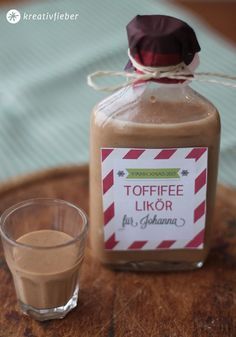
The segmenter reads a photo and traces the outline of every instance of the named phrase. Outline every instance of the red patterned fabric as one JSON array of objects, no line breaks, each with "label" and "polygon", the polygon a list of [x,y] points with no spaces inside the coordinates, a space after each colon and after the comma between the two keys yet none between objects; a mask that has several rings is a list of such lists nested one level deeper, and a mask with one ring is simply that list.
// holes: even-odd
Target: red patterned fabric
[{"label": "red patterned fabric", "polygon": [[[162,67],[174,65],[184,62],[187,65],[191,63],[196,53],[200,51],[200,47],[194,31],[188,24],[176,18],[162,15],[142,15],[144,16],[137,15],[127,26],[127,30],[130,52],[133,58],[139,63],[145,66],[149,66]],[[164,78],[160,80],[155,80],[155,81],[167,83],[177,83],[182,81]],[[130,60],[125,69],[133,68]],[[135,70],[140,73],[141,72],[135,69]]]}]

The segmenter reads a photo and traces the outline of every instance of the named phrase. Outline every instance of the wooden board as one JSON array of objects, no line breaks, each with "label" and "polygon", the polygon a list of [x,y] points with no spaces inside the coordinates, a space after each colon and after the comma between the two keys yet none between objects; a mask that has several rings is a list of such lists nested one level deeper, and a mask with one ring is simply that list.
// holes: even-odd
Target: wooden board
[{"label": "wooden board", "polygon": [[[214,241],[213,248],[205,266],[199,270],[190,272],[142,273],[114,272],[103,267],[91,257],[89,247],[87,251],[81,279],[81,289],[78,307],[62,320],[39,323],[21,314],[18,309],[11,276],[6,264],[1,249],[0,258],[0,337],[139,337],[236,337],[236,331],[236,191],[222,186],[218,189],[214,230]],[[88,168],[84,166],[51,170],[25,178],[13,181],[0,188],[0,211],[19,201],[34,197],[55,197],[70,201],[80,206],[88,213]]]},{"label": "wooden board", "polygon": [[229,41],[236,43],[236,33],[235,35],[236,27],[236,19],[235,21],[236,13],[236,0],[170,0],[168,1],[181,6],[188,10],[192,11],[194,15],[198,16],[207,24],[223,37],[229,39]]}]

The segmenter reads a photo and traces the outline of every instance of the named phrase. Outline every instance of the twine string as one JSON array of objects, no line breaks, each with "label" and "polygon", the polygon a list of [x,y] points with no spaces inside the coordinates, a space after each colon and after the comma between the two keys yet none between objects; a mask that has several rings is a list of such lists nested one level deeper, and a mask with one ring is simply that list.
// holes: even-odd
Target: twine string
[{"label": "twine string", "polygon": [[[128,48],[128,55],[133,67],[137,69],[140,73],[133,72],[119,71],[97,71],[93,73],[88,75],[87,80],[88,85],[97,91],[101,91],[112,92],[134,84],[140,81],[145,81],[153,79],[160,79],[165,78],[179,80],[188,80],[202,82],[206,82],[214,84],[219,84],[228,87],[236,88],[236,83],[232,83],[236,80],[236,76],[233,76],[222,73],[212,72],[191,72],[187,65],[183,62],[178,64],[165,67],[155,67],[145,66],[137,62],[132,56]],[[95,82],[95,78],[101,77],[122,77],[127,80],[121,84],[117,85],[101,86]]]}]

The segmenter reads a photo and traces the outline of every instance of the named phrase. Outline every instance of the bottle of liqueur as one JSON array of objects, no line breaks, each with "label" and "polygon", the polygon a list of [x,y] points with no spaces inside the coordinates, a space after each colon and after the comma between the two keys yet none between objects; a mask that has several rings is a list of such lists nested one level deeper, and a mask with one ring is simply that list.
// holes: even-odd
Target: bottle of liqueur
[{"label": "bottle of liqueur", "polygon": [[[216,108],[207,100],[189,86],[192,80],[162,78],[139,81],[116,92],[97,105],[92,112],[91,125],[90,202],[90,238],[94,254],[102,263],[115,269],[128,270],[181,270],[197,268],[202,266],[208,254],[210,246],[217,177],[220,136],[220,119]],[[144,16],[135,17],[127,26],[130,55],[140,65],[164,69],[181,64],[192,71],[196,65],[200,48],[194,31],[188,24],[176,18],[159,15]],[[143,73],[129,62],[126,70]]]}]

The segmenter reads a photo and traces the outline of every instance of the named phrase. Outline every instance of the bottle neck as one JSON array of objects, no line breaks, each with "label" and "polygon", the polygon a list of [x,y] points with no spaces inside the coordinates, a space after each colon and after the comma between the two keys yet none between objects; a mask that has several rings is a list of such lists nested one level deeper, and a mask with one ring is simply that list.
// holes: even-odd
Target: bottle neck
[{"label": "bottle neck", "polygon": [[[153,82],[165,85],[165,84],[170,85],[178,85],[188,83],[191,81],[191,78],[200,63],[200,59],[198,53],[196,53],[193,58],[191,63],[187,65],[182,62],[182,63],[172,65],[165,67],[161,67],[157,66],[156,68],[152,66],[150,68],[148,65],[146,71],[151,71],[148,69],[153,69],[153,74],[157,71],[161,73],[162,72],[167,73],[169,72],[173,74],[177,74],[183,75],[186,71],[187,70],[186,76],[187,80],[183,79],[177,79],[165,77],[161,78],[152,78],[147,81],[152,82]],[[142,66],[141,67],[138,63],[133,65],[138,68],[134,68],[136,73],[139,74],[144,74],[146,65]],[[143,83],[141,79],[140,81],[136,83]],[[137,67],[140,66],[140,68]]]},{"label": "bottle neck", "polygon": [[147,97],[149,101],[151,97],[155,97],[156,100],[164,102],[168,101],[171,102],[185,101],[191,99],[192,96],[195,96],[195,92],[189,85],[189,81],[185,81],[184,83],[172,84],[166,84],[149,81],[140,85],[140,89],[143,93],[143,95]]}]

